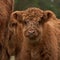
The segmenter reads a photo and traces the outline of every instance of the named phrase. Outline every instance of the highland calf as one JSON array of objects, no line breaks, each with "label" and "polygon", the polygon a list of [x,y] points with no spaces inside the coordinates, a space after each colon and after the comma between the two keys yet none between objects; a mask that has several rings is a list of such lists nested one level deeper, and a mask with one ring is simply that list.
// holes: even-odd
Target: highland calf
[{"label": "highland calf", "polygon": [[[60,34],[60,23],[59,19],[57,19],[55,15],[52,11],[46,10],[48,11],[44,11],[38,8],[28,8],[27,10],[21,11],[16,11],[11,14],[11,19],[9,25],[9,33],[10,31],[9,35],[9,39],[8,42],[9,42],[8,46],[10,47],[10,46],[14,48],[11,48],[10,52],[13,54],[15,54],[16,60],[59,60],[59,54],[60,56],[59,52],[60,54],[59,50],[60,46],[59,48],[60,42],[60,36],[59,38]],[[12,45],[10,44],[11,42],[12,44]]]}]

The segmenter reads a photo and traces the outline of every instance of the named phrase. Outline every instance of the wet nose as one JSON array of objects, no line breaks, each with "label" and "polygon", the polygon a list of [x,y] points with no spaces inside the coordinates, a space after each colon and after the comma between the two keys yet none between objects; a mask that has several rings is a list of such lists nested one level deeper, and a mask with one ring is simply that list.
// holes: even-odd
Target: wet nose
[{"label": "wet nose", "polygon": [[30,35],[35,34],[35,30],[29,30],[28,32]]}]

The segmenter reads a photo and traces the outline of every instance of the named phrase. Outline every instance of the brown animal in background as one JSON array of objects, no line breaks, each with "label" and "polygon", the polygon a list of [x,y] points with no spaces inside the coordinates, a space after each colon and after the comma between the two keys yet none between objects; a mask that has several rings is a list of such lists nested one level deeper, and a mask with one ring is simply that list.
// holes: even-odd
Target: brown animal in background
[{"label": "brown animal in background", "polygon": [[[9,29],[10,35],[9,33],[9,38],[8,43],[9,41],[8,47],[10,47],[10,46],[14,48],[10,48],[12,49],[8,51],[11,52],[13,55],[15,51],[15,56],[16,58],[14,59],[19,60],[60,60],[58,59],[59,55],[59,52],[58,54],[59,50],[59,44],[60,36],[59,38],[60,34],[60,21],[58,20],[53,12],[48,10],[46,11],[44,11],[38,8],[28,8],[27,10],[21,11],[16,11],[11,14],[11,19],[9,25]],[[10,44],[11,43],[13,44]]]},{"label": "brown animal in background", "polygon": [[8,27],[8,22],[10,18],[10,14],[12,13],[13,9],[13,0],[0,0],[0,60],[8,60],[9,56],[6,50],[6,40],[7,32],[8,30],[7,31]]}]

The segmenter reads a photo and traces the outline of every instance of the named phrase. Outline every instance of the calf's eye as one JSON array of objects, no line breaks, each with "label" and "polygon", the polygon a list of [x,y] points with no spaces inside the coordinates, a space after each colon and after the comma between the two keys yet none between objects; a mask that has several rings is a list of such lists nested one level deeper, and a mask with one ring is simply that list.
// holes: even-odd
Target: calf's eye
[{"label": "calf's eye", "polygon": [[28,21],[23,21],[24,25],[27,25],[28,23]]},{"label": "calf's eye", "polygon": [[37,22],[40,24],[42,24],[44,22],[44,18],[42,16],[41,19]]},{"label": "calf's eye", "polygon": [[17,23],[12,23],[12,27],[17,27]]},{"label": "calf's eye", "polygon": [[39,19],[38,23],[41,24],[41,21]]}]

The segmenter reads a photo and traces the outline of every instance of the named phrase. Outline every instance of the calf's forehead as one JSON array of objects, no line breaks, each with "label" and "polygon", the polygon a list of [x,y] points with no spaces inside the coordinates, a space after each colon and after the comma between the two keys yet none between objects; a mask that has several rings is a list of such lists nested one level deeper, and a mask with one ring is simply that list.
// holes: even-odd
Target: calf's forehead
[{"label": "calf's forehead", "polygon": [[39,20],[43,15],[43,11],[39,9],[27,9],[27,11],[26,9],[22,15],[23,15],[23,20]]}]

